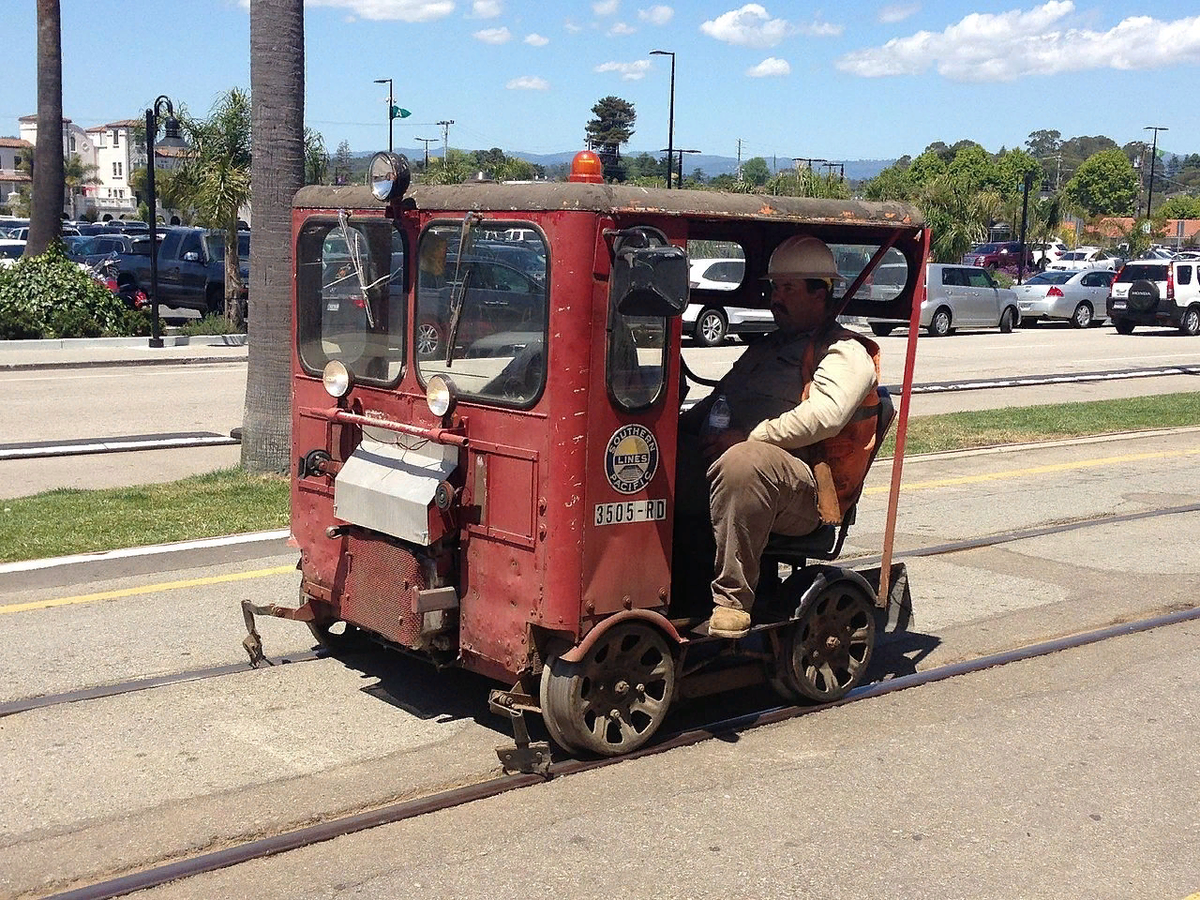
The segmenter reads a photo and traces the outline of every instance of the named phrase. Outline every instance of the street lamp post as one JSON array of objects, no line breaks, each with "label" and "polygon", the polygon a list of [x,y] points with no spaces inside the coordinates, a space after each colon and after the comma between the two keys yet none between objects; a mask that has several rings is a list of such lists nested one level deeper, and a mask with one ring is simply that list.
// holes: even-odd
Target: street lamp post
[{"label": "street lamp post", "polygon": [[390,77],[385,79],[375,79],[373,83],[387,84],[389,89],[388,100],[388,112],[389,134],[388,153],[393,152],[393,111],[394,107],[393,88],[393,81]]},{"label": "street lamp post", "polygon": [[672,179],[672,164],[674,159],[673,140],[674,101],[675,83],[675,51],[655,50],[650,52],[650,55],[665,55],[671,57],[671,70],[669,104],[669,111],[667,179],[666,187],[670,190]]},{"label": "street lamp post", "polygon": [[163,146],[183,146],[179,123],[175,116],[171,101],[164,95],[157,98],[152,108],[146,110],[147,175],[146,184],[149,213],[149,239],[151,306],[151,334],[148,345],[152,348],[162,348],[164,344],[160,331],[158,288],[157,241],[157,202],[155,180],[155,143],[159,119],[166,113]]},{"label": "street lamp post", "polygon": [[1147,193],[1146,215],[1148,219],[1151,214],[1151,204],[1153,187],[1154,169],[1156,158],[1156,153],[1157,135],[1159,131],[1165,131],[1170,129],[1164,126],[1145,126],[1143,130],[1151,130],[1154,132],[1152,145],[1150,175]]}]

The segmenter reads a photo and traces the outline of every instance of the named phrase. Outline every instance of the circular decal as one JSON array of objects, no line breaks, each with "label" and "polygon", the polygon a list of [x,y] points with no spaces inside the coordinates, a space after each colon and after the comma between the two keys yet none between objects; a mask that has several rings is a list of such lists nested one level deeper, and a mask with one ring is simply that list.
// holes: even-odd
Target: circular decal
[{"label": "circular decal", "polygon": [[612,487],[620,493],[631,494],[643,489],[653,478],[657,471],[659,455],[656,439],[651,431],[642,425],[632,424],[618,429],[609,440],[605,455],[606,474]]}]

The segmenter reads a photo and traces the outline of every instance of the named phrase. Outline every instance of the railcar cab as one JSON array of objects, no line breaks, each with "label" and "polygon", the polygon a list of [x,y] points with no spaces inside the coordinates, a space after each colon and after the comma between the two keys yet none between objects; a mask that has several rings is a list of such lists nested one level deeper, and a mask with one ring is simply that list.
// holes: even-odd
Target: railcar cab
[{"label": "railcar cab", "polygon": [[[492,708],[513,717],[519,746],[500,755],[509,768],[544,768],[549,748],[529,744],[521,714],[540,711],[555,742],[571,751],[614,755],[639,747],[657,730],[675,697],[768,679],[788,697],[839,697],[861,680],[875,635],[875,615],[895,597],[902,566],[862,574],[821,562],[836,556],[854,511],[840,529],[769,549],[775,617],[738,642],[707,637],[698,627],[711,603],[706,582],[690,586],[680,570],[712,564],[676,543],[674,498],[678,418],[687,391],[680,314],[689,301],[687,257],[737,251],[746,261],[742,283],[704,301],[765,309],[760,280],[774,246],[795,233],[814,234],[834,249],[846,279],[846,314],[909,317],[921,287],[928,241],[919,213],[907,206],[678,190],[655,190],[603,184],[595,155],[583,153],[568,183],[409,186],[404,158],[380,153],[372,163],[371,187],[307,187],[296,195],[293,212],[295,243],[292,530],[301,552],[300,605],[245,606],[251,655],[260,654],[253,613],[303,620],[328,645],[360,634],[515,686],[493,692]],[[882,262],[906,267],[907,278],[873,295],[870,274]],[[778,562],[794,570],[780,581]]]}]

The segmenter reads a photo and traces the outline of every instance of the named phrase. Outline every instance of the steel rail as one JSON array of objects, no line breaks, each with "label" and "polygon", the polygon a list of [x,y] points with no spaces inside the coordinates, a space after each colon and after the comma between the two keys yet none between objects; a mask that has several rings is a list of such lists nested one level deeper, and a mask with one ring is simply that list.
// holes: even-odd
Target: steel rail
[{"label": "steel rail", "polygon": [[[1117,515],[1103,515],[1057,524],[1014,530],[997,534],[897,552],[894,556],[898,559],[926,557],[967,551],[1086,528],[1196,512],[1200,512],[1200,503]],[[81,689],[38,697],[0,703],[0,718],[19,713],[69,703],[110,697],[160,687],[234,674],[248,670],[244,662]],[[326,657],[329,651],[319,650],[279,658],[275,663],[285,664],[305,662]],[[880,564],[880,555],[843,558],[840,562],[849,567],[869,567]]]},{"label": "steel rail", "polygon": [[[1165,516],[1200,512],[1200,503],[1115,515],[1102,515],[1065,522],[1016,530],[897,552],[896,558],[901,559],[927,557],[961,552],[1093,527],[1150,519]],[[839,558],[838,562],[848,567],[868,567],[881,564],[881,554],[867,556]]]},{"label": "steel rail", "polygon": [[[0,703],[0,719],[15,714],[72,703],[104,698],[142,691],[164,686],[200,681],[254,670],[243,661],[235,664],[208,667],[165,675],[130,680],[107,685],[95,686],[64,692]],[[291,655],[267,661],[272,666],[307,662],[328,657],[326,649]]]},{"label": "steel rail", "polygon": [[[545,779],[538,775],[514,775],[490,779],[485,782],[395,804],[192,857],[53,895],[49,900],[106,900],[193,876],[212,872],[374,828],[541,784]],[[695,744],[709,739],[820,712],[904,690],[1116,638],[1200,619],[1200,606],[1141,620],[1120,624],[1034,644],[859,687],[837,702],[810,706],[780,706],[734,717],[662,737],[655,743],[625,756],[582,761],[570,760],[552,764],[549,777],[565,777]]]}]

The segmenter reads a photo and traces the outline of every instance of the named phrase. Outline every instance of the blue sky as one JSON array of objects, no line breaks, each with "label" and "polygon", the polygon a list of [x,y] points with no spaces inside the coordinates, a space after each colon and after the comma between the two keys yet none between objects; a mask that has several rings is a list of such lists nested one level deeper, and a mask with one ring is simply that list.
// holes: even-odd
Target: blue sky
[{"label": "blue sky", "polygon": [[[306,121],[324,135],[331,153],[343,139],[356,152],[387,148],[386,87],[373,79],[393,78],[396,102],[413,115],[394,124],[397,148],[420,147],[415,137],[441,139],[440,120],[452,120],[451,147],[551,153],[581,148],[592,104],[610,93],[634,103],[638,117],[629,151],[655,151],[666,146],[671,59],[648,52],[660,48],[676,52],[675,146],[717,155],[749,157],[856,159],[915,155],[933,140],[975,139],[990,151],[1021,145],[1034,129],[1057,129],[1065,137],[1105,134],[1122,144],[1149,136],[1143,126],[1165,125],[1158,143],[1173,152],[1200,152],[1200,122],[1195,100],[1200,81],[1200,6],[1193,2],[1007,2],[891,0],[817,4],[720,2],[452,0],[306,0]],[[160,93],[202,115],[224,89],[249,85],[249,4],[243,0],[62,0],[65,115],[85,127],[139,116]],[[0,135],[16,136],[18,116],[36,113],[36,20],[34,0],[5,0],[0,7],[6,73],[0,100]]]}]

